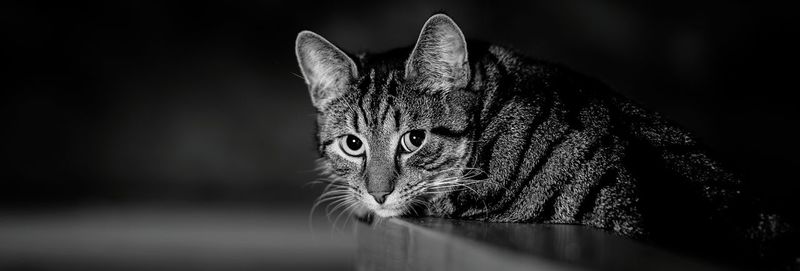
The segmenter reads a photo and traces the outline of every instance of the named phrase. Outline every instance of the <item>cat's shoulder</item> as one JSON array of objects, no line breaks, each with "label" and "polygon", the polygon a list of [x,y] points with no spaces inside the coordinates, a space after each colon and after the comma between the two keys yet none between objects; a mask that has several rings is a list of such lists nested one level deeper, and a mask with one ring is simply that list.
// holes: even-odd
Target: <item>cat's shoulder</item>
[{"label": "cat's shoulder", "polygon": [[586,95],[596,95],[607,96],[613,92],[607,84],[598,78],[592,77],[573,69],[566,64],[546,59],[531,56],[525,52],[509,46],[499,44],[477,41],[469,41],[470,60],[474,66],[483,69],[489,68],[496,70],[500,73],[495,80],[510,80],[524,84],[547,85],[565,92],[572,90],[579,90]]},{"label": "cat's shoulder", "polygon": [[468,40],[469,61],[474,65],[483,66],[499,66],[503,69],[513,74],[521,76],[532,76],[541,78],[546,77],[572,77],[576,79],[585,76],[573,70],[566,65],[550,60],[533,56],[524,51],[507,45],[495,43],[491,43],[478,40]]}]

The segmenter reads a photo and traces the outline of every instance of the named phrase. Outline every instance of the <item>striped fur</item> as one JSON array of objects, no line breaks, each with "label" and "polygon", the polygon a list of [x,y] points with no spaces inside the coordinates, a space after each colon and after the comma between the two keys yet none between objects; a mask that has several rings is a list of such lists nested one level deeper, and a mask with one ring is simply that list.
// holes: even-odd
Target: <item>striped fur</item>
[{"label": "striped fur", "polygon": [[[412,80],[406,77],[406,63],[413,48],[403,48],[379,54],[363,54],[353,57],[359,76],[351,80],[345,92],[318,110],[318,138],[322,167],[332,180],[332,190],[341,192],[349,207],[369,210],[380,216],[425,215],[499,222],[562,223],[586,225],[645,240],[682,247],[690,243],[698,252],[707,247],[723,254],[758,255],[771,260],[793,258],[797,246],[791,244],[796,231],[778,216],[761,208],[757,199],[747,192],[743,183],[710,157],[705,148],[689,133],[674,123],[609,90],[604,84],[553,64],[530,59],[503,47],[479,42],[469,42],[468,84],[439,91],[428,86],[430,80]],[[336,142],[345,134],[359,134],[369,146],[367,155],[361,159],[343,158]],[[398,153],[398,139],[404,131],[423,128],[429,132],[426,144],[409,156]],[[393,191],[384,205],[377,204],[367,193],[370,176],[382,176]]]}]

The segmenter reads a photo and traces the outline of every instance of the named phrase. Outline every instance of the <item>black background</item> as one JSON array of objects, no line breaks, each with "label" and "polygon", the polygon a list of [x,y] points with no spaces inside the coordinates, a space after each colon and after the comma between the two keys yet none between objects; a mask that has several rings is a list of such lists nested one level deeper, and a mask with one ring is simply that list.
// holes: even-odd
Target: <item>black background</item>
[{"label": "black background", "polygon": [[6,207],[41,207],[148,202],[228,203],[232,202],[274,206],[309,205],[317,193],[303,184],[314,179],[313,110],[294,58],[295,34],[304,28],[317,32],[347,51],[381,51],[413,43],[424,20],[436,11],[445,11],[458,23],[468,38],[486,40],[511,46],[531,56],[558,62],[603,80],[627,96],[661,112],[695,132],[726,165],[745,178],[766,200],[783,209],[798,205],[798,143],[796,94],[796,9],[782,3],[739,3],[728,1],[610,1],[567,0],[561,1],[432,1],[372,2],[240,1],[196,2],[132,1],[108,3],[34,2],[0,4],[4,45],[2,93],[2,160],[0,204]]},{"label": "black background", "polygon": [[297,1],[110,1],[103,3],[4,1],[0,4],[0,35],[3,46],[0,121],[0,270],[352,270],[355,247],[352,237],[323,238],[308,229],[327,232],[332,222],[310,222],[308,211],[321,188],[305,185],[314,178],[314,111],[294,57],[295,34],[306,29],[317,32],[348,52],[379,51],[413,44],[424,21],[436,11],[447,11],[468,37],[508,45],[531,56],[557,62],[604,81],[623,94],[663,114],[694,131],[714,152],[715,156],[740,176],[769,204],[792,214],[800,204],[800,180],[794,175],[799,165],[797,88],[797,9],[787,3],[714,1],[468,1],[462,0],[377,2],[335,1],[319,2]]}]

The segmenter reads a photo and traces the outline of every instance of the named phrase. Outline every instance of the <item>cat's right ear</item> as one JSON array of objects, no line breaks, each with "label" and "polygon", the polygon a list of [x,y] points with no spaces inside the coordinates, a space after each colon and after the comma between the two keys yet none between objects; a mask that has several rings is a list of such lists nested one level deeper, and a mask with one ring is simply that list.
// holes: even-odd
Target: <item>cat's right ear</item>
[{"label": "cat's right ear", "polygon": [[319,109],[324,108],[331,100],[342,95],[347,89],[350,82],[358,76],[356,66],[353,60],[342,51],[318,34],[308,31],[303,31],[298,34],[296,41],[296,53],[299,65],[305,81],[309,88],[311,98],[313,105]]},{"label": "cat's right ear", "polygon": [[450,17],[444,14],[437,14],[430,17],[424,25],[418,38],[417,42],[406,63],[405,74],[406,78],[419,82],[432,93],[452,90],[465,87],[470,79],[470,70],[468,60],[467,45],[463,34],[460,29]]}]

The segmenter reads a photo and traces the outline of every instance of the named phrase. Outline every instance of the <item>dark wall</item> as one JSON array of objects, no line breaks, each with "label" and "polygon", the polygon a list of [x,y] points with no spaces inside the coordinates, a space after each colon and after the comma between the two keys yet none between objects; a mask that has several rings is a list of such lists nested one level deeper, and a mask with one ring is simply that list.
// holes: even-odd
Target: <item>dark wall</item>
[{"label": "dark wall", "polygon": [[301,1],[219,1],[214,3],[149,1],[96,4],[64,2],[0,4],[6,73],[2,83],[2,162],[0,202],[7,204],[79,203],[89,201],[131,202],[144,200],[282,202],[310,202],[316,193],[303,185],[314,178],[313,110],[293,55],[295,33],[306,28],[321,34],[347,51],[384,50],[413,43],[424,20],[435,11],[446,11],[458,22],[467,37],[510,45],[532,56],[556,61],[606,81],[620,92],[653,108],[690,128],[715,150],[718,157],[778,203],[798,193],[798,178],[791,174],[800,166],[794,78],[797,71],[795,9],[784,5],[701,1],[612,1],[565,0],[504,2],[420,1],[377,2],[331,1],[316,3]]}]

